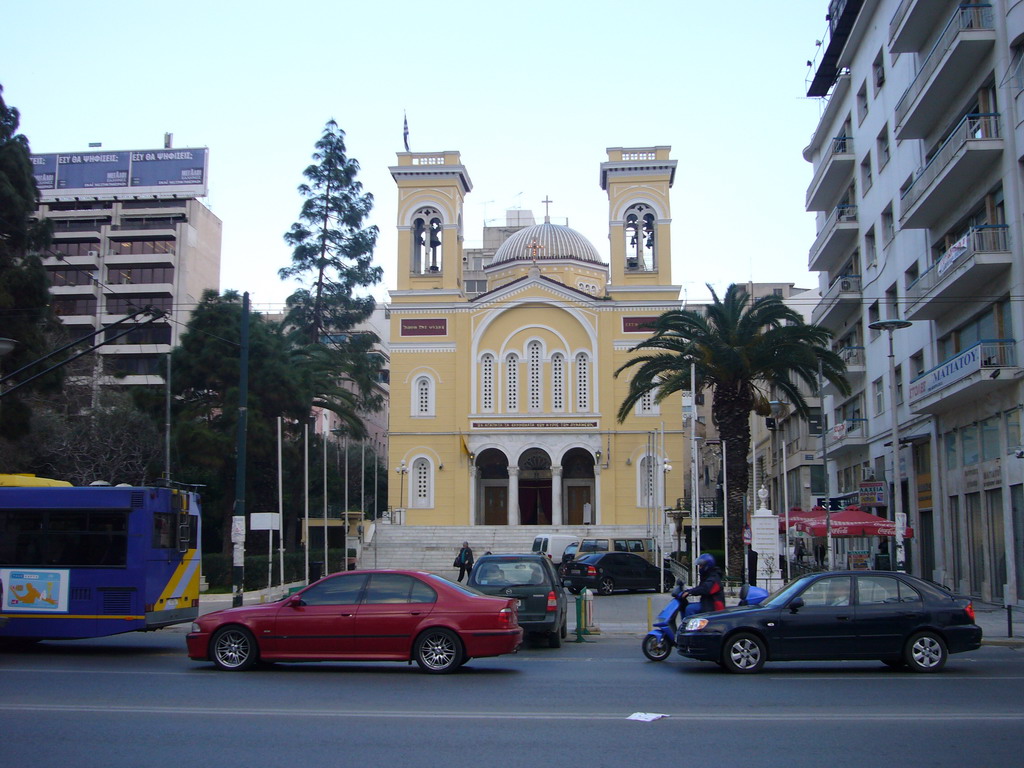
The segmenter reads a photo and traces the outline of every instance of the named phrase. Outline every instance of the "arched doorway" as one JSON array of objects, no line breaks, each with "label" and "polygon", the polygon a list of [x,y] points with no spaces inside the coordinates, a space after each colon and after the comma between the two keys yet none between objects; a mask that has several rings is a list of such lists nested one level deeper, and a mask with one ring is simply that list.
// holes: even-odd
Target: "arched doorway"
[{"label": "arched doorway", "polygon": [[508,525],[508,487],[509,483],[508,460],[505,454],[499,450],[491,448],[483,451],[476,459],[475,465],[479,475],[479,498],[481,502],[479,518],[480,525]]},{"label": "arched doorway", "polygon": [[552,477],[550,456],[543,450],[538,448],[530,448],[522,454],[519,461],[519,508],[521,525],[550,525],[552,521]]},{"label": "arched doorway", "polygon": [[564,487],[563,502],[564,507],[563,518],[565,524],[572,525],[592,524],[596,522],[595,494],[595,460],[590,451],[582,448],[573,448],[562,457],[562,479]]}]

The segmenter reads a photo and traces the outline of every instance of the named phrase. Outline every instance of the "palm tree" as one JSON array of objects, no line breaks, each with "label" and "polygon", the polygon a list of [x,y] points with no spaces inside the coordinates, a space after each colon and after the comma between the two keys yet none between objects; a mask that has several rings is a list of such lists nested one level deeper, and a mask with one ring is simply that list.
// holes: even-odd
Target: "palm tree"
[{"label": "palm tree", "polygon": [[631,351],[653,350],[631,359],[615,372],[616,377],[627,369],[635,369],[628,394],[617,412],[620,423],[626,419],[642,396],[653,392],[658,403],[676,392],[690,391],[691,365],[695,368],[697,392],[712,388],[712,417],[725,444],[727,473],[730,480],[726,500],[726,513],[729,524],[729,573],[739,574],[742,562],[743,499],[749,478],[747,459],[750,448],[749,414],[770,415],[770,393],[773,387],[806,419],[810,412],[799,385],[803,383],[809,391],[816,391],[818,372],[845,395],[850,391],[843,360],[827,346],[832,334],[824,327],[803,323],[803,317],[774,295],[752,301],[743,288],[732,284],[721,301],[709,284],[713,300],[704,313],[683,309],[667,311],[656,320],[652,337],[636,345]]}]

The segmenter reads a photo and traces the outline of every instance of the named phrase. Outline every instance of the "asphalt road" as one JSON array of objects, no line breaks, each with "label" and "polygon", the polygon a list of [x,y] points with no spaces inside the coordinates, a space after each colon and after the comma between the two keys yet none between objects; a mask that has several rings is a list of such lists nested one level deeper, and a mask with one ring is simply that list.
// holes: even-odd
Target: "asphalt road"
[{"label": "asphalt road", "polygon": [[[514,656],[472,661],[454,676],[427,676],[404,664],[282,664],[245,673],[224,673],[184,656],[184,628],[89,641],[49,642],[19,653],[0,653],[0,766],[14,768],[214,765],[221,766],[496,766],[743,766],[858,766],[887,762],[905,766],[1018,766],[1024,749],[1024,650],[989,646],[952,658],[941,675],[891,671],[876,662],[770,664],[760,676],[731,676],[712,666],[675,657],[661,664],[646,661],[640,650],[640,634],[608,634],[558,649],[533,644]],[[651,723],[627,720],[636,712],[668,715]]]}]

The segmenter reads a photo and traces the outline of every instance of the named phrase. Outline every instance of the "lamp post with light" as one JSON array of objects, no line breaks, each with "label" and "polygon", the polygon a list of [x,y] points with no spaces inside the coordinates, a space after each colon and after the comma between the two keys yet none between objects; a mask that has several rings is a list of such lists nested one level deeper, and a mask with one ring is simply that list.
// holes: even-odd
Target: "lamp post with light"
[{"label": "lamp post with light", "polygon": [[[785,440],[783,435],[781,452],[782,458],[782,497],[785,519],[784,555],[786,560],[786,582],[791,581],[791,559],[789,547],[790,533],[790,507],[788,499],[788,475]],[[776,430],[779,426],[778,421],[788,414],[789,404],[782,401],[770,401],[772,414],[776,420]]]},{"label": "lamp post with light", "polygon": [[396,470],[400,478],[400,499],[399,510],[404,509],[404,487],[405,477],[409,470],[405,460],[402,460]]},{"label": "lamp post with light", "polygon": [[902,507],[902,483],[900,469],[900,457],[899,428],[896,397],[897,393],[893,337],[894,331],[910,327],[912,323],[905,320],[891,319],[868,324],[870,329],[888,332],[888,357],[889,365],[891,428],[893,472],[893,501],[895,536],[895,559],[894,570],[903,571],[905,567],[904,560],[904,532],[906,524],[906,517]]}]

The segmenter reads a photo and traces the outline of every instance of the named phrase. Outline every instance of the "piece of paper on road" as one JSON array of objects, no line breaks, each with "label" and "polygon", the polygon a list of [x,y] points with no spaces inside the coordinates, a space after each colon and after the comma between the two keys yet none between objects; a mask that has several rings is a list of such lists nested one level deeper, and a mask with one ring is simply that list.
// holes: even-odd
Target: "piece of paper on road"
[{"label": "piece of paper on road", "polygon": [[667,717],[669,715],[657,713],[652,713],[636,712],[626,719],[639,721],[648,722]]}]

